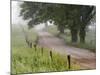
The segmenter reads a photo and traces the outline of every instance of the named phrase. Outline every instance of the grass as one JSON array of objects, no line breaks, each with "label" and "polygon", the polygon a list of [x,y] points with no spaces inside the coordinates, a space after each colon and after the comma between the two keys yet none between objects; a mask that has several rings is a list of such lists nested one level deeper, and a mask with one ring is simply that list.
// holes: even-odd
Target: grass
[{"label": "grass", "polygon": [[71,35],[69,30],[67,29],[66,29],[64,34],[59,34],[59,31],[58,31],[56,26],[49,26],[48,28],[48,32],[52,33],[54,35],[63,39],[67,45],[68,45],[80,48],[89,49],[91,51],[96,52],[96,35],[94,31],[88,31],[86,34],[86,39],[84,40],[86,40],[85,44],[80,43],[78,38],[78,43],[76,44],[72,44],[71,41]]},{"label": "grass", "polygon": [[[43,55],[42,52],[40,45],[39,47],[38,45],[36,51],[34,47],[31,47],[33,48],[28,47],[26,41],[25,43],[25,38],[21,28],[19,26],[15,26],[15,28],[12,24],[12,45],[11,43],[12,49],[12,54],[11,73],[14,74],[32,73],[45,72],[63,71],[68,71],[69,69],[68,68],[68,64],[66,55],[61,55],[55,52],[51,53],[54,55],[52,55],[53,59],[51,59],[50,54],[50,49],[46,48],[43,49]],[[35,33],[34,29],[31,30],[27,30],[26,26],[24,29],[28,36],[28,39],[34,42],[36,40],[37,36],[36,31]],[[71,68],[70,70],[77,70],[81,67],[76,64],[72,63],[71,63]]]}]

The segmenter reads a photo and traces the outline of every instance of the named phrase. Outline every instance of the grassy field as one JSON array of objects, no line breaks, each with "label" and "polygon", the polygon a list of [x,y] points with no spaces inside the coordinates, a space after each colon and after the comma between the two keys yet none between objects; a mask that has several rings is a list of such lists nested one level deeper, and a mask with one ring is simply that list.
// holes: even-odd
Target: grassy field
[{"label": "grassy field", "polygon": [[[43,49],[39,46],[35,47],[37,48],[31,47],[33,48],[28,47],[27,43],[26,43],[24,34],[21,27],[20,26],[16,26],[12,25],[12,34],[11,36],[12,40],[11,38],[12,42],[11,40],[12,45],[11,43],[12,53],[11,69],[11,73],[14,74],[30,73],[43,72],[47,72],[62,71],[74,70],[78,70],[79,68],[80,67],[76,64],[71,63],[71,69],[68,69],[68,67],[67,56],[65,55],[61,55],[55,52],[52,52],[52,57],[50,54],[50,49],[44,48]],[[35,31],[33,30],[35,29],[28,30],[25,26],[24,29],[26,34],[27,32],[28,39],[32,41],[33,42],[37,39],[37,35]]]},{"label": "grassy field", "polygon": [[67,45],[73,46],[81,48],[88,49],[94,52],[96,51],[96,33],[95,32],[91,30],[86,32],[86,40],[85,38],[86,42],[87,43],[83,44],[79,43],[79,39],[78,38],[78,43],[73,45],[71,42],[71,35],[69,30],[67,30],[69,29],[65,30],[65,34],[60,34],[59,33],[59,31],[58,31],[56,26],[49,26],[48,28],[48,32],[52,33],[53,35],[58,36],[58,34],[59,34],[59,37],[63,39],[65,40],[63,41],[65,41]]}]

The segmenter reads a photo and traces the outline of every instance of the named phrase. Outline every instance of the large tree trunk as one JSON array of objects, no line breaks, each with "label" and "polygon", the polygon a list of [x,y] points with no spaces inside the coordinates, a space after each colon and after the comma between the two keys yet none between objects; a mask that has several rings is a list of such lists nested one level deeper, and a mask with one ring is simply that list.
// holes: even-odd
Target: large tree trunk
[{"label": "large tree trunk", "polygon": [[63,26],[59,25],[58,26],[58,31],[59,29],[60,33],[64,33],[64,26],[62,25]]},{"label": "large tree trunk", "polygon": [[78,35],[78,30],[74,29],[71,29],[71,39],[72,43],[77,43],[78,39],[77,33]]},{"label": "large tree trunk", "polygon": [[62,28],[59,29],[60,33],[64,33],[64,29]]},{"label": "large tree trunk", "polygon": [[86,26],[83,26],[83,24],[80,28],[80,34],[79,32],[80,39],[80,43],[85,43],[86,32],[85,28],[86,30]]}]

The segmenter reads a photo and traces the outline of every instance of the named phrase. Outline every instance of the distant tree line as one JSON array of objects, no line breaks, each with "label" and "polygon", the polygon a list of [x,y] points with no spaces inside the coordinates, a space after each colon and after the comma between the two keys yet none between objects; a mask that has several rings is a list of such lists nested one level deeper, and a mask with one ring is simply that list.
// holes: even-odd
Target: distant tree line
[{"label": "distant tree line", "polygon": [[58,29],[61,32],[59,33],[64,33],[64,29],[68,28],[69,30],[70,28],[71,36],[72,43],[77,43],[78,39],[78,35],[80,39],[80,43],[85,43],[86,32],[86,28],[88,24],[95,15],[96,13],[96,7],[94,6],[82,5],[78,5],[64,4],[48,3],[31,2],[30,2],[25,2],[20,5],[21,9],[20,16],[22,16],[24,20],[26,20],[30,19],[30,21],[28,23],[29,28],[35,27],[33,26],[41,23],[47,23],[47,21],[54,22],[54,25],[56,25]]}]

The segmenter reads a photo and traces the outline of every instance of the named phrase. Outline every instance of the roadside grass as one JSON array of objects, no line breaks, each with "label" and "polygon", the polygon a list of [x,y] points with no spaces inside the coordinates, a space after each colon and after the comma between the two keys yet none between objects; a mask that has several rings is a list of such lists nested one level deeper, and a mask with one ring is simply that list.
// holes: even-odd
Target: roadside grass
[{"label": "roadside grass", "polygon": [[[11,39],[12,37],[11,41],[12,39],[11,44],[12,42],[11,46],[12,51],[11,54],[12,52],[11,59],[12,57],[11,62],[11,73],[14,74],[32,73],[45,72],[63,71],[67,71],[69,70],[68,68],[67,56],[65,55],[60,55],[60,54],[56,52],[52,52],[52,58],[54,59],[51,59],[50,54],[50,49],[46,48],[43,48],[43,55],[42,52],[41,47],[37,45],[36,51],[34,47],[31,48],[27,46],[27,43],[25,42],[25,38],[21,28],[17,26],[15,27],[12,26],[12,34]],[[27,30],[25,27],[25,31],[28,35],[29,40],[33,41],[34,42],[37,38],[37,33],[33,30],[35,29],[31,30]],[[70,70],[79,70],[80,68],[80,66],[76,64],[72,63],[71,64],[71,68]]]},{"label": "roadside grass", "polygon": [[71,41],[71,37],[70,30],[66,29],[64,34],[59,34],[59,31],[58,31],[56,26],[49,26],[48,28],[48,32],[52,33],[53,35],[59,37],[64,40],[67,45],[76,47],[81,48],[88,49],[93,52],[96,52],[96,35],[94,31],[88,31],[86,34],[86,39],[84,40],[86,40],[85,44],[79,42],[79,38],[78,41],[78,43],[76,44],[72,44]]}]

